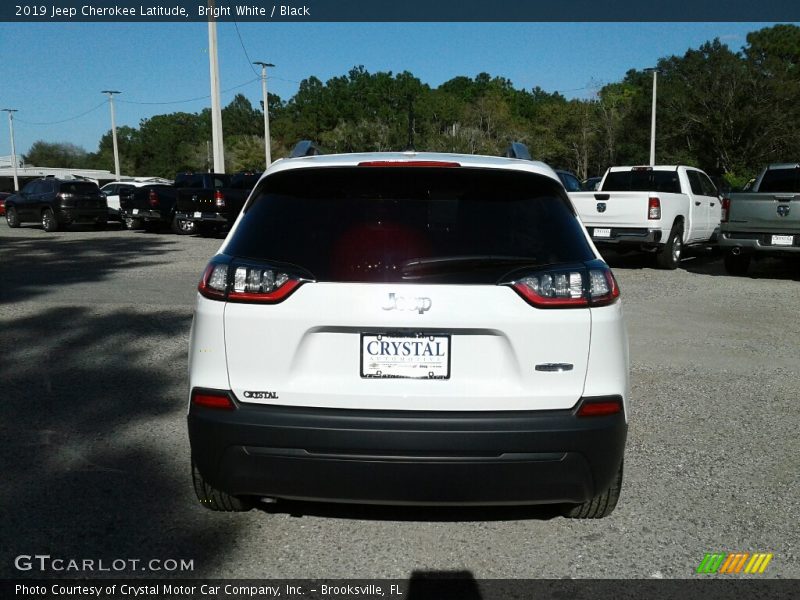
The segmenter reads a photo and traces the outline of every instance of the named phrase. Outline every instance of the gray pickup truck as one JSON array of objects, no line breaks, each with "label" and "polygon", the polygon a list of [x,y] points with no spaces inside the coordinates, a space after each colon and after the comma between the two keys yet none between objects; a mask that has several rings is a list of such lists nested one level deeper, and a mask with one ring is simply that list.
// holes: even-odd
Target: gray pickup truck
[{"label": "gray pickup truck", "polygon": [[724,261],[726,271],[733,275],[745,275],[753,257],[770,256],[793,256],[800,260],[800,163],[772,164],[762,172],[749,192],[732,194],[723,200],[721,232],[718,242],[725,254]]}]

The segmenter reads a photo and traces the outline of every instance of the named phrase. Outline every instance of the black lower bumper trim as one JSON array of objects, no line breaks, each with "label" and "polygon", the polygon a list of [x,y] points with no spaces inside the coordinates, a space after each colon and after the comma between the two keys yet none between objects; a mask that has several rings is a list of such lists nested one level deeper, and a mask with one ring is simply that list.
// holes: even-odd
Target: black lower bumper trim
[{"label": "black lower bumper trim", "polygon": [[236,410],[224,411],[192,406],[188,418],[192,456],[203,477],[211,486],[231,494],[360,503],[475,505],[584,502],[610,485],[622,460],[627,430],[623,414],[578,419],[573,411],[475,412],[426,412],[343,410],[241,405]]}]

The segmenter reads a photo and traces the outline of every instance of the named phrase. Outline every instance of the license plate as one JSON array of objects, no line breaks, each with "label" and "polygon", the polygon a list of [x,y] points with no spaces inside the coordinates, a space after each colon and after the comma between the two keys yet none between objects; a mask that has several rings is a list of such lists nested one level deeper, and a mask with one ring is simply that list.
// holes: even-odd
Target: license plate
[{"label": "license plate", "polygon": [[432,335],[402,336],[361,334],[361,356],[360,375],[364,378],[404,378],[427,379],[450,379],[450,335]]},{"label": "license plate", "polygon": [[194,212],[193,215],[194,218],[201,218],[202,216],[202,212]]},{"label": "license plate", "polygon": [[793,245],[794,236],[790,235],[771,235],[771,245],[789,246]]},{"label": "license plate", "polygon": [[136,215],[137,214],[139,213],[139,210],[137,209],[132,209],[132,214]]},{"label": "license plate", "polygon": [[610,238],[611,234],[611,228],[595,228],[593,231],[593,237],[600,238]]}]

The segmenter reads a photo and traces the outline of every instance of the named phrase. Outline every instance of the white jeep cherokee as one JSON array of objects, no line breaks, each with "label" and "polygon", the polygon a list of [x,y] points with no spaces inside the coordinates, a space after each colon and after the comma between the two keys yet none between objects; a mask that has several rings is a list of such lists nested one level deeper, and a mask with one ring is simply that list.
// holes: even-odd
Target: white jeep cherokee
[{"label": "white jeep cherokee", "polygon": [[191,334],[188,419],[195,489],[202,504],[214,510],[245,510],[256,497],[366,503],[468,505],[560,503],[572,517],[602,517],[612,512],[619,496],[627,425],[629,380],[627,341],[617,283],[581,225],[557,175],[546,164],[511,158],[406,152],[312,156],[277,160],[259,181],[223,245],[202,275]]}]

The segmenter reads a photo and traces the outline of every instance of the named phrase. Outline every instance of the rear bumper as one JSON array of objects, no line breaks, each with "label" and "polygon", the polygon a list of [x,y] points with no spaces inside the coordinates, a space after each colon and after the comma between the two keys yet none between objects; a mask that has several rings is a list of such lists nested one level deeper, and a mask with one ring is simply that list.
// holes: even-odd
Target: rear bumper
[{"label": "rear bumper", "polygon": [[56,212],[56,217],[59,223],[66,224],[95,223],[107,222],[108,218],[108,211],[107,207],[95,208],[68,208],[60,207]]},{"label": "rear bumper", "polygon": [[476,413],[345,410],[237,404],[237,410],[225,411],[192,406],[187,419],[193,459],[207,483],[230,494],[345,502],[386,504],[461,505],[521,504],[583,502],[609,486],[622,460],[627,432],[624,414],[578,419],[573,410]]},{"label": "rear bumper", "polygon": [[[737,250],[737,252],[755,254],[796,254],[800,253],[800,233],[789,233],[785,232],[777,233],[749,232],[732,232],[723,230],[718,240],[718,245],[722,248],[728,250]],[[792,236],[792,245],[778,245],[772,243],[772,235]]]},{"label": "rear bumper", "polygon": [[225,214],[208,212],[203,212],[198,214],[198,212],[179,212],[175,214],[179,219],[183,219],[198,222],[206,222],[220,224],[228,224],[228,218]]},{"label": "rear bumper", "polygon": [[138,219],[145,222],[162,221],[169,221],[168,215],[159,210],[151,210],[134,209],[130,210],[124,211],[124,218]]},{"label": "rear bumper", "polygon": [[[587,229],[593,241],[596,245],[611,244],[617,244],[656,245],[662,242],[662,231],[659,229],[637,228],[587,226]],[[598,237],[594,231],[603,229],[610,229],[609,236]]]}]

